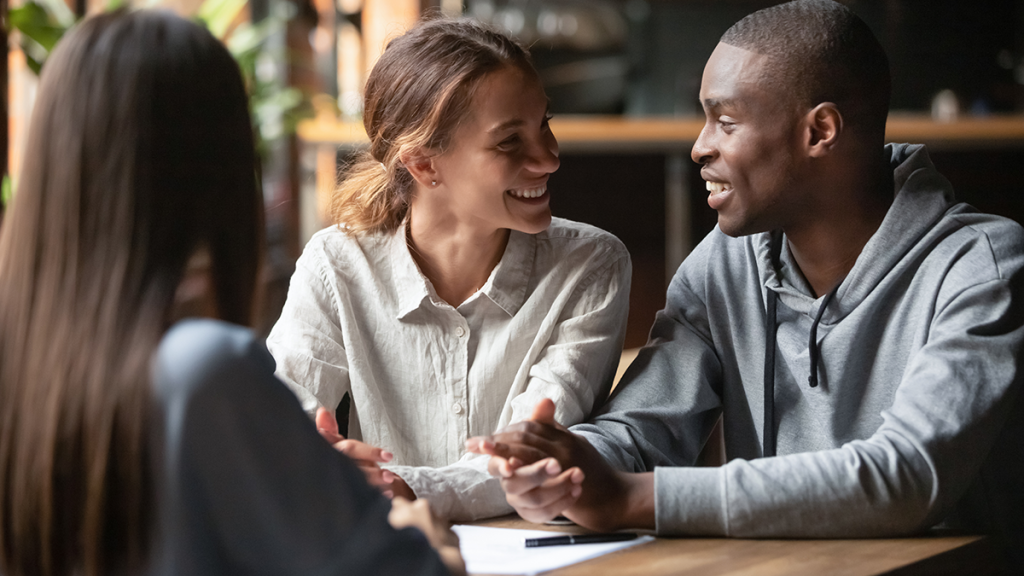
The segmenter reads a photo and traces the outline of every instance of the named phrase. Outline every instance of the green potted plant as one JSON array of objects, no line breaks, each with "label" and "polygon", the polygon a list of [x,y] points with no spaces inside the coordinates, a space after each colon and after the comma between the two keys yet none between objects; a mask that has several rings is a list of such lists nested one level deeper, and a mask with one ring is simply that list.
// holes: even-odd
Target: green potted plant
[{"label": "green potted plant", "polygon": [[[282,30],[295,9],[290,3],[277,3],[269,16],[256,23],[238,21],[249,0],[205,0],[194,18],[224,43],[239,65],[247,85],[258,151],[265,158],[269,143],[294,132],[297,122],[310,114],[309,99],[303,92],[280,82],[275,69],[286,57],[283,50],[275,50],[271,38]],[[23,4],[8,11],[9,31],[17,31],[17,41],[24,54],[29,68],[38,75],[48,56],[64,34],[79,20],[62,0],[28,0]],[[13,193],[13,187],[6,176],[0,194],[0,207],[6,205]],[[109,0],[104,10],[115,10],[125,5],[125,0]]]}]

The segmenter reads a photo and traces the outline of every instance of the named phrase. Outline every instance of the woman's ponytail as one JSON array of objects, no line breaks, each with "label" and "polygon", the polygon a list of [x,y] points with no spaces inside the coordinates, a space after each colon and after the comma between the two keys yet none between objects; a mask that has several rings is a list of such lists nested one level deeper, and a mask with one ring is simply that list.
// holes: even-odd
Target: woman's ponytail
[{"label": "woman's ponytail", "polygon": [[380,231],[393,232],[400,226],[407,213],[413,178],[397,159],[392,160],[390,168],[374,159],[369,151],[364,151],[345,169],[342,181],[331,198],[329,212],[333,222],[349,233],[360,234]]}]

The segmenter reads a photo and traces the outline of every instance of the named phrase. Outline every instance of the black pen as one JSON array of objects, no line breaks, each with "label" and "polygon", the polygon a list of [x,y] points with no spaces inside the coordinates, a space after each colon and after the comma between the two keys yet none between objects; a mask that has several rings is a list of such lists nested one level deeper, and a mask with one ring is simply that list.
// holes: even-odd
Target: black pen
[{"label": "black pen", "polygon": [[536,547],[599,543],[616,542],[631,540],[639,536],[635,533],[606,533],[600,534],[570,535],[551,537],[525,539],[525,547]]}]

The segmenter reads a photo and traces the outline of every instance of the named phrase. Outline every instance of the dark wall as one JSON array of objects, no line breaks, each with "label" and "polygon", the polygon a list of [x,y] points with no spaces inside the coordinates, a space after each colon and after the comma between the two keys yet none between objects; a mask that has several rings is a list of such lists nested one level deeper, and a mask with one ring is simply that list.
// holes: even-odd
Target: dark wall
[{"label": "dark wall", "polygon": [[[1024,0],[842,0],[867,22],[889,54],[893,76],[893,108],[899,110],[929,110],[932,98],[942,89],[954,90],[964,110],[978,113],[1024,110]],[[700,113],[697,98],[703,66],[724,31],[746,14],[779,2],[774,0],[620,0],[616,3],[629,27],[628,41],[620,50],[627,58],[629,65],[622,103],[607,110],[635,115],[675,115]],[[553,56],[563,61],[574,58],[572,52],[561,51],[553,54],[541,43],[532,48],[541,67]],[[574,112],[573,104],[556,88],[552,96],[556,112]],[[549,0],[540,4],[561,5],[572,4],[573,0]],[[579,61],[602,55],[581,53],[574,55]]]},{"label": "dark wall", "polygon": [[952,1],[901,0],[884,2],[857,2],[853,4],[875,4],[870,9],[875,30],[890,56],[893,79],[893,109],[928,110],[932,97],[941,89],[951,89],[956,93],[964,109],[978,113],[1021,110],[1021,88],[1015,76],[1024,77],[1024,45],[1020,36],[1022,4],[1019,0]]},{"label": "dark wall", "polygon": [[592,224],[615,234],[629,250],[633,265],[630,304],[630,313],[625,346],[629,348],[643,345],[656,312],[664,306],[666,285],[665,262],[665,157],[659,154],[617,155],[562,153],[560,169],[551,176],[548,187],[551,193],[551,207],[554,215]]},{"label": "dark wall", "polygon": [[971,204],[981,211],[1008,217],[1024,225],[1024,147],[1007,149],[934,150],[929,153],[936,167],[952,184],[959,200]]}]

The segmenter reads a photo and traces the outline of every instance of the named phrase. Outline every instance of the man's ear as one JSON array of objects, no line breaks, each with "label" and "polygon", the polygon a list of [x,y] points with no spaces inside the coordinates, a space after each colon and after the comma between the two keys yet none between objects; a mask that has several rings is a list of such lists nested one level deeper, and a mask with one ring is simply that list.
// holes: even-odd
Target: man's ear
[{"label": "man's ear", "polygon": [[433,161],[435,158],[424,150],[416,150],[401,155],[400,159],[408,171],[419,184],[426,188],[430,188],[435,187],[438,180],[438,176],[436,168]]},{"label": "man's ear", "polygon": [[807,131],[807,139],[808,155],[812,157],[822,157],[830,153],[838,144],[844,125],[842,116],[835,104],[828,102],[817,105],[805,115]]}]

